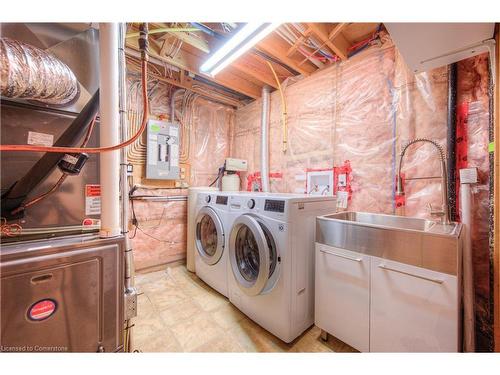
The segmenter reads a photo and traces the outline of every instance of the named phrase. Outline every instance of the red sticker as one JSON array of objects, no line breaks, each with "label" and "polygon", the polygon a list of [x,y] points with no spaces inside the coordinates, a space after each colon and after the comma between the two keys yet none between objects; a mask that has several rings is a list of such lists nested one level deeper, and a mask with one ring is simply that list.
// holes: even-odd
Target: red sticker
[{"label": "red sticker", "polygon": [[46,319],[53,315],[56,311],[57,305],[55,301],[51,299],[45,299],[39,301],[35,303],[29,308],[28,313],[28,319],[35,321],[41,321]]},{"label": "red sticker", "polygon": [[85,196],[88,197],[99,197],[101,194],[101,188],[99,184],[89,184],[85,185]]}]

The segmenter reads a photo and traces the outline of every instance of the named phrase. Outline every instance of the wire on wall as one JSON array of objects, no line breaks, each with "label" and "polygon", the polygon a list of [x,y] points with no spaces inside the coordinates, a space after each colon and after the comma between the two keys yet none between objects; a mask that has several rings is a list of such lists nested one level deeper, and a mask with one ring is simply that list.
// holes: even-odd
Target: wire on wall
[{"label": "wire on wall", "polygon": [[281,99],[282,107],[282,122],[283,130],[282,149],[282,153],[286,153],[288,146],[288,137],[287,114],[287,109],[286,102],[283,89],[276,73],[272,65],[269,61],[266,61],[270,68],[273,74],[277,84]]}]

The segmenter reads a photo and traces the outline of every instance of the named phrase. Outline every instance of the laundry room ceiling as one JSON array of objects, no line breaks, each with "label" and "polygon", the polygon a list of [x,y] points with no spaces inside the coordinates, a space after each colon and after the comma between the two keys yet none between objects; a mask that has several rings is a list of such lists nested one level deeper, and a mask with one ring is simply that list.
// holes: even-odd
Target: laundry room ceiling
[{"label": "laundry room ceiling", "polygon": [[[214,77],[201,73],[200,67],[210,55],[228,40],[243,24],[233,23],[149,23],[150,52],[152,63],[161,66],[170,66],[175,68],[168,70],[163,79],[176,86],[204,91],[215,86],[223,96],[227,96],[228,104],[236,106],[260,97],[263,85],[267,85],[276,89],[278,85],[268,63],[271,64],[281,82],[290,77],[301,75],[308,76],[338,61],[346,60],[353,51],[372,37],[382,26],[378,23],[284,23]],[[138,24],[129,24],[127,38],[127,51],[130,56],[138,51]]]}]

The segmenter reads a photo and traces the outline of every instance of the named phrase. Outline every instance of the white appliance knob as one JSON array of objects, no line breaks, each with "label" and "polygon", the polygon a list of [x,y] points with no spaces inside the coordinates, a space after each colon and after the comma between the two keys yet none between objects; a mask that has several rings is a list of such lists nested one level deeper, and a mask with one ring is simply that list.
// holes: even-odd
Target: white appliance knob
[{"label": "white appliance knob", "polygon": [[207,202],[208,204],[211,200],[211,196],[209,195],[205,197],[206,204]]},{"label": "white appliance knob", "polygon": [[254,199],[250,199],[247,203],[248,208],[253,209],[255,206],[255,201]]}]

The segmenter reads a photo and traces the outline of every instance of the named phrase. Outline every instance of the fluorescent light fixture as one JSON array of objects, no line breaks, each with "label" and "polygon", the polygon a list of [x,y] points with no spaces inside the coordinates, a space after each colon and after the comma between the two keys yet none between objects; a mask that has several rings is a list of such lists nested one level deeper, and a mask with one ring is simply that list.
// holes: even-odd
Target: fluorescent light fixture
[{"label": "fluorescent light fixture", "polygon": [[279,23],[248,23],[230,39],[205,62],[200,68],[200,70],[214,76],[251,48],[280,25]]}]

